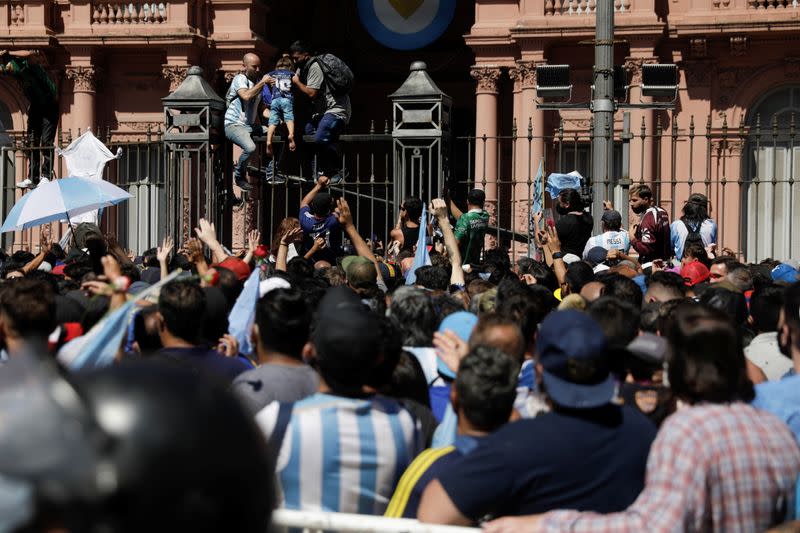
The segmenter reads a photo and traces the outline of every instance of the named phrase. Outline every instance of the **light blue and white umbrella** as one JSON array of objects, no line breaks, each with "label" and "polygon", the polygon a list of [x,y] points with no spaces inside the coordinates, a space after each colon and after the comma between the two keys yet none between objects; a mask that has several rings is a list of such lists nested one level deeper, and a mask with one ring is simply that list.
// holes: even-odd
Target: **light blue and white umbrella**
[{"label": "light blue and white umbrella", "polygon": [[75,216],[102,208],[116,205],[132,197],[128,192],[108,182],[78,177],[68,177],[41,184],[35,189],[25,194],[13,207],[0,228],[0,233],[25,229],[54,221],[67,220]]}]

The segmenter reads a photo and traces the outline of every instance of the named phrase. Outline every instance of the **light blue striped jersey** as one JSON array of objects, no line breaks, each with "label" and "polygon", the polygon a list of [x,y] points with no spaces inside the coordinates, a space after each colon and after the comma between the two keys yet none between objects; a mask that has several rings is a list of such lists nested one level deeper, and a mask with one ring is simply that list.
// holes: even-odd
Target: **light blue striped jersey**
[{"label": "light blue striped jersey", "polygon": [[226,94],[226,103],[227,107],[224,119],[224,125],[238,125],[250,128],[255,124],[256,118],[261,100],[261,92],[246,103],[238,96],[239,89],[250,89],[256,84],[247,78],[245,74],[237,74],[233,79],[229,88]]},{"label": "light blue striped jersey", "polygon": [[[366,399],[354,399],[318,393],[293,404],[291,418],[282,443],[276,467],[283,489],[286,509],[294,509],[379,515],[383,514],[402,474],[418,453],[425,449],[419,422],[396,401],[378,396]],[[279,405],[275,401],[256,414],[256,421],[266,436],[270,436],[276,425]]]}]

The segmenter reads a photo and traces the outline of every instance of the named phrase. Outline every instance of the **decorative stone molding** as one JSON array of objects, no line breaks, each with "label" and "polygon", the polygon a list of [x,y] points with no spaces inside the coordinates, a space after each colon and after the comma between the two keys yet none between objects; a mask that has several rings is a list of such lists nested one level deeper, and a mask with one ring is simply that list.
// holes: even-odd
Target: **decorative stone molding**
[{"label": "decorative stone molding", "polygon": [[170,92],[175,91],[185,79],[187,75],[189,67],[188,65],[171,65],[167,64],[162,66],[162,76],[170,81]]},{"label": "decorative stone molding", "polygon": [[703,58],[707,57],[708,53],[707,39],[703,38],[695,38],[691,39],[690,38],[691,56],[694,58]]},{"label": "decorative stone molding", "polygon": [[654,57],[626,57],[624,67],[629,73],[629,77],[631,85],[640,85],[642,80],[642,65],[647,64],[655,64],[659,62],[658,58]]},{"label": "decorative stone molding", "polygon": [[471,77],[477,81],[476,93],[487,93],[498,94],[498,88],[497,83],[501,74],[500,68],[494,67],[472,67],[470,71]]},{"label": "decorative stone molding", "polygon": [[718,157],[729,156],[740,156],[743,152],[745,141],[737,137],[729,137],[724,139],[714,139],[711,141],[712,153],[716,154]]},{"label": "decorative stone molding", "polygon": [[519,71],[520,80],[523,89],[530,89],[535,88],[537,82],[536,77],[536,66],[546,64],[545,62],[527,61],[517,61],[517,68]]},{"label": "decorative stone molding", "polygon": [[681,69],[685,72],[686,78],[687,88],[708,87],[710,85],[714,68],[712,62],[708,61],[683,61],[681,64]]},{"label": "decorative stone molding", "polygon": [[68,65],[66,68],[66,77],[72,81],[73,81],[75,92],[95,92],[97,87],[97,82],[99,78],[99,68],[92,66],[80,66]]},{"label": "decorative stone molding", "polygon": [[739,79],[741,74],[740,69],[732,68],[722,69],[718,71],[716,76],[720,89],[727,91],[734,89],[738,86]]},{"label": "decorative stone molding", "polygon": [[787,57],[784,59],[785,73],[786,77],[792,78],[796,78],[800,77],[800,57]]},{"label": "decorative stone molding", "polygon": [[163,122],[153,121],[122,121],[118,123],[118,126],[130,129],[136,131],[145,132],[150,128],[151,133],[156,134],[163,125]]},{"label": "decorative stone molding", "polygon": [[730,39],[730,52],[732,56],[738,57],[746,55],[748,47],[748,38],[745,36],[731,36]]}]

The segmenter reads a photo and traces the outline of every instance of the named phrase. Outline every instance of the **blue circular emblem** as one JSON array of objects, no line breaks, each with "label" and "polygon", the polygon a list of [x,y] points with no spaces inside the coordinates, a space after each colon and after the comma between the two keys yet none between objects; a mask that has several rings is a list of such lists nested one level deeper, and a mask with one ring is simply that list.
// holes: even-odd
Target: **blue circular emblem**
[{"label": "blue circular emblem", "polygon": [[456,0],[358,0],[358,10],[362,23],[373,38],[388,48],[399,50],[412,50],[421,48],[433,42],[443,34],[452,21],[456,5]]}]

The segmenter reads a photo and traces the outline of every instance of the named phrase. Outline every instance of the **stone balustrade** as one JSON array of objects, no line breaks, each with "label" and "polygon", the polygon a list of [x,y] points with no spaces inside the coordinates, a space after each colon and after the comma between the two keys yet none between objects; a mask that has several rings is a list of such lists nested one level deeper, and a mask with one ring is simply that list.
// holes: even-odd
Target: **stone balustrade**
[{"label": "stone balustrade", "polygon": [[[593,15],[596,10],[596,0],[546,0],[545,5],[545,16],[559,16],[563,15],[568,16]],[[631,12],[632,0],[614,0],[614,9],[616,13],[626,13]]]},{"label": "stone balustrade", "polygon": [[[746,0],[747,10],[760,10],[764,11],[775,10],[800,9],[800,0]],[[732,0],[711,0],[711,4],[714,9],[735,9],[736,3]]]},{"label": "stone balustrade", "polygon": [[93,2],[92,17],[92,25],[137,24],[162,24],[168,22],[168,9],[169,3],[159,2],[131,2],[119,1],[113,2],[103,1],[101,2]]}]

